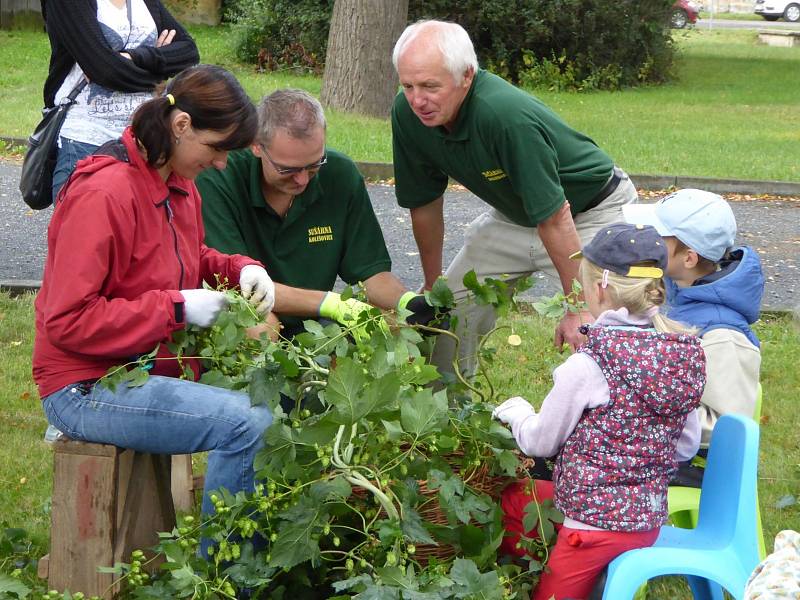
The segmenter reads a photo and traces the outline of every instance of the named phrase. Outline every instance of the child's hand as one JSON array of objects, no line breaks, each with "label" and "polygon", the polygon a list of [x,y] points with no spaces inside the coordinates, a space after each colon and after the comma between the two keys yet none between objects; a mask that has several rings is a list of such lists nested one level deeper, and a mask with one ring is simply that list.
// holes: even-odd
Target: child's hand
[{"label": "child's hand", "polygon": [[492,417],[512,426],[528,417],[536,414],[534,409],[528,401],[521,397],[513,397],[500,404],[492,413]]}]

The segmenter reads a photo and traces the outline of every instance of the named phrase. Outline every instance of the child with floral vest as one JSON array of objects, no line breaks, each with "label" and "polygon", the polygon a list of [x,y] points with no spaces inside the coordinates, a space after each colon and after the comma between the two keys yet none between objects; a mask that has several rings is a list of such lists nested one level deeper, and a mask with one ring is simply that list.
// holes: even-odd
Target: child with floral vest
[{"label": "child with floral vest", "polygon": [[666,245],[653,227],[639,225],[616,224],[603,228],[574,258],[581,258],[579,274],[588,308],[597,321],[581,329],[589,339],[553,373],[554,384],[538,414],[524,398],[512,397],[494,410],[494,417],[510,425],[520,449],[529,456],[556,456],[553,481],[518,481],[504,491],[502,501],[506,533],[501,550],[520,557],[526,554],[518,543],[521,534],[536,538],[536,530],[525,531],[522,523],[528,503],[550,498],[565,517],[546,567],[531,600],[584,599],[590,594],[598,574],[621,552],[652,545],[667,517],[667,487],[679,461],[695,455],[700,439],[700,424],[696,412],[705,382],[705,358],[698,339],[688,329],[658,314],[665,295],[662,277],[667,265]]}]

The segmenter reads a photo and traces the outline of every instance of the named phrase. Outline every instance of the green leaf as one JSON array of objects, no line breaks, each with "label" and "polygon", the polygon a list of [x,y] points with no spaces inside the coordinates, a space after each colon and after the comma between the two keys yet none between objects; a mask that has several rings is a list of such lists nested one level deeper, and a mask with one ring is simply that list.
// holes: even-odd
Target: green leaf
[{"label": "green leaf", "polygon": [[384,546],[388,547],[394,544],[395,540],[402,540],[403,532],[397,521],[385,519],[378,522],[376,524],[378,532],[378,536]]},{"label": "green leaf", "polygon": [[515,453],[508,450],[502,450],[500,451],[494,450],[495,455],[499,466],[503,473],[511,477],[515,477],[519,466],[519,461]]},{"label": "green leaf", "polygon": [[465,556],[474,556],[480,554],[485,542],[485,535],[482,529],[474,525],[467,524],[459,527],[459,544]]},{"label": "green leaf", "polygon": [[355,416],[359,411],[360,397],[366,381],[366,377],[362,371],[362,367],[349,358],[341,358],[337,363],[336,369],[331,372],[328,382],[326,398],[336,408],[344,423],[351,424],[359,418]]},{"label": "green leaf", "polygon": [[311,498],[320,502],[324,502],[333,499],[346,499],[352,494],[352,486],[345,480],[343,476],[338,476],[332,479],[314,482],[310,487],[309,494]]},{"label": "green leaf", "polygon": [[139,367],[138,367],[129,371],[130,375],[127,384],[128,388],[140,387],[144,385],[149,378],[149,371]]},{"label": "green leaf", "polygon": [[459,598],[480,598],[484,600],[503,600],[503,588],[500,584],[499,577],[495,571],[481,574],[473,560],[456,558],[450,573],[450,578],[458,585]]},{"label": "green leaf", "polygon": [[278,538],[271,548],[271,559],[269,564],[272,567],[289,569],[303,562],[310,561],[314,568],[319,565],[321,555],[318,542],[312,538],[316,525],[322,526],[321,520],[328,518],[315,501],[307,497],[302,497],[297,503],[288,510],[281,514],[281,518],[285,519],[278,528]]},{"label": "green leaf", "polygon": [[227,389],[231,389],[234,383],[231,377],[222,373],[221,371],[215,369],[211,369],[204,372],[201,376],[199,382],[208,385]]},{"label": "green leaf", "polygon": [[434,283],[431,290],[425,293],[426,299],[432,306],[442,308],[453,308],[455,305],[455,301],[453,293],[450,289],[446,282],[446,279],[440,276]]},{"label": "green leaf", "polygon": [[388,439],[392,441],[396,441],[402,438],[404,433],[403,429],[398,421],[390,421],[382,420],[382,424],[383,424],[388,436]]},{"label": "green leaf", "polygon": [[285,381],[285,378],[278,364],[273,363],[265,366],[253,369],[249,375],[249,379],[248,394],[251,400],[251,404],[255,406],[264,405],[272,407],[280,401],[280,391]]},{"label": "green leaf", "polygon": [[296,460],[296,449],[292,429],[282,422],[274,421],[265,432],[265,446],[256,455],[254,463],[254,469],[259,472],[265,469],[274,473],[281,474],[284,465],[291,463]]},{"label": "green leaf", "polygon": [[403,534],[411,541],[416,543],[437,544],[431,536],[426,529],[419,513],[411,507],[404,504],[402,513],[403,517],[401,524]]},{"label": "green leaf", "polygon": [[323,326],[316,320],[311,319],[307,320],[304,320],[303,323],[305,330],[313,334],[317,337],[321,337],[324,336]]},{"label": "green leaf", "polygon": [[291,359],[286,351],[281,349],[278,349],[272,353],[272,359],[282,367],[284,375],[288,378],[295,378],[299,373],[299,366]]},{"label": "green leaf", "polygon": [[17,579],[4,574],[0,574],[0,593],[9,594],[15,594],[17,598],[21,599],[26,598],[32,590],[18,579]]},{"label": "green leaf", "polygon": [[420,437],[430,432],[441,429],[447,422],[447,399],[446,392],[442,390],[434,394],[430,388],[425,388],[402,402],[400,407],[402,428],[407,432]]},{"label": "green leaf", "polygon": [[225,570],[225,574],[229,576],[241,588],[255,588],[269,583],[276,571],[276,569],[267,565],[261,556],[255,554],[253,550],[253,546],[251,542],[246,542],[241,545],[241,554],[234,564]]},{"label": "green leaf", "polygon": [[419,589],[419,584],[413,573],[406,574],[397,566],[391,567],[376,568],[376,574],[380,577],[382,582],[391,586],[402,588],[404,590],[410,590],[415,591]]},{"label": "green leaf", "polygon": [[332,584],[333,589],[338,592],[351,589],[357,586],[372,582],[372,578],[369,575],[363,574],[345,580],[335,581]]}]

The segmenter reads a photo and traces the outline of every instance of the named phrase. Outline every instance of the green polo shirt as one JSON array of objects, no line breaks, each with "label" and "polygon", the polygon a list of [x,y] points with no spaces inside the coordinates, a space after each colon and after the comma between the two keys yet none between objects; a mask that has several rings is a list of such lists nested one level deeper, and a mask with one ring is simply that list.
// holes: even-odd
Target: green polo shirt
[{"label": "green polo shirt", "polygon": [[463,103],[452,131],[439,127],[427,127],[414,114],[402,92],[396,97],[392,111],[393,157],[398,204],[406,208],[422,207],[443,194],[450,176],[518,225],[534,226],[554,214],[567,197],[573,214],[581,213],[603,187],[612,174],[613,162],[590,138],[572,129],[538,99],[485,70],[479,70]]},{"label": "green polo shirt", "polygon": [[206,244],[223,252],[247,255],[262,262],[274,281],[296,287],[326,291],[333,289],[338,274],[348,284],[353,285],[378,273],[391,270],[391,262],[379,224],[375,215],[362,177],[353,162],[346,156],[333,150],[327,149],[328,161],[311,181],[303,193],[295,197],[284,220],[265,202],[261,187],[262,169],[261,160],[246,149],[229,153],[226,170],[207,169],[195,180],[201,195]]}]

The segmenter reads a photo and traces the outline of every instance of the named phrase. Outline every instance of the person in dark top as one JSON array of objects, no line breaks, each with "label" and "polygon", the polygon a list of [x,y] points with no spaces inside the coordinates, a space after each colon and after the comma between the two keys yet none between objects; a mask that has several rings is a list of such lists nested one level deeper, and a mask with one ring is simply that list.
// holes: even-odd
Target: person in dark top
[{"label": "person in dark top", "polygon": [[135,109],[152,96],[156,86],[164,80],[199,62],[199,55],[194,40],[158,0],[53,0],[41,4],[51,48],[49,71],[43,90],[45,107],[51,107],[61,102],[85,77],[88,82],[77,97],[62,127],[56,166],[53,178],[53,199],[73,170],[77,162],[106,142],[120,137]]}]

